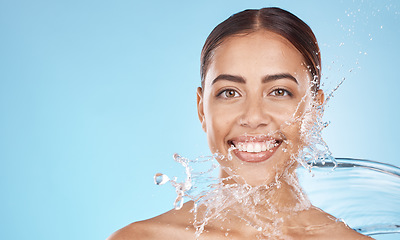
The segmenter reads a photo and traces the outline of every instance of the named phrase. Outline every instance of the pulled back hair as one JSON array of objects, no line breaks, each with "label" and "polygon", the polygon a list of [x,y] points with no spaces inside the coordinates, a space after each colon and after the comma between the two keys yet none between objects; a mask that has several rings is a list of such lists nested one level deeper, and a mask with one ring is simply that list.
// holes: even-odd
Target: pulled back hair
[{"label": "pulled back hair", "polygon": [[278,34],[286,39],[302,54],[305,63],[312,76],[312,89],[315,93],[319,88],[321,76],[321,59],[320,52],[316,38],[310,27],[300,19],[288,11],[276,7],[272,8],[264,8],[257,10],[251,9],[240,12],[233,15],[215,27],[206,40],[201,53],[201,84],[203,88],[206,74],[215,50],[224,40],[230,36],[246,33],[255,32],[259,30],[266,30]]}]

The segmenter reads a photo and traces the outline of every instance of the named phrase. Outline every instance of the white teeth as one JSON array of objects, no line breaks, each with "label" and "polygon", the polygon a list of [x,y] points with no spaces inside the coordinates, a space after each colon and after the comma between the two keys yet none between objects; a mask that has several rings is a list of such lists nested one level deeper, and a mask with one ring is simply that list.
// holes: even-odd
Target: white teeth
[{"label": "white teeth", "polygon": [[238,144],[237,149],[238,147],[239,151],[243,151],[243,144]]},{"label": "white teeth", "polygon": [[279,145],[273,141],[268,141],[266,142],[240,142],[236,143],[236,146],[239,151],[252,152],[256,152],[256,153],[264,151],[272,151],[272,149]]},{"label": "white teeth", "polygon": [[242,148],[243,150],[241,151],[247,151],[247,144],[243,144],[242,142]]},{"label": "white teeth", "polygon": [[255,142],[253,151],[256,152],[261,152],[261,144],[260,143],[256,143]]},{"label": "white teeth", "polygon": [[267,144],[262,144],[261,147],[261,151],[266,151],[268,149]]},{"label": "white teeth", "polygon": [[254,152],[254,145],[252,144],[246,144],[247,146],[247,152]]}]

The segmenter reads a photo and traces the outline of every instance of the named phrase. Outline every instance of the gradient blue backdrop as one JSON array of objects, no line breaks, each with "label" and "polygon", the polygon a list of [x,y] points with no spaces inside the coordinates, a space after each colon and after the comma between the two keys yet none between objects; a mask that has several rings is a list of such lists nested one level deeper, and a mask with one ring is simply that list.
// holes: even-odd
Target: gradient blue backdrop
[{"label": "gradient blue backdrop", "polygon": [[335,156],[371,159],[398,165],[399,110],[400,5],[400,1],[278,1],[274,0],[140,1],[86,1],[12,1],[0,0],[0,181],[0,230],[2,239],[104,239],[114,231],[131,222],[155,216],[171,208],[175,193],[170,186],[157,187],[153,183],[153,175],[158,171],[180,176],[183,169],[173,161],[172,155],[175,151],[189,158],[208,153],[206,138],[197,119],[195,91],[199,83],[199,57],[203,42],[214,26],[234,13],[249,8],[278,6],[293,12],[310,25],[317,35],[322,51],[325,88],[328,92],[343,78],[347,79],[335,94],[325,115],[331,123],[324,135]]}]

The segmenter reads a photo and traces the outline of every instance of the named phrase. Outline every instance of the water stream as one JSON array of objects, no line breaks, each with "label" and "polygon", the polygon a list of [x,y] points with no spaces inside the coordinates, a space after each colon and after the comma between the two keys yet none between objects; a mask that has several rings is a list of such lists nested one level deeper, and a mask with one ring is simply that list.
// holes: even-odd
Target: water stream
[{"label": "water stream", "polygon": [[400,239],[400,168],[395,166],[376,161],[346,158],[336,158],[336,162],[327,161],[325,164],[320,163],[316,163],[313,168],[311,174],[303,168],[299,168],[297,172],[302,186],[313,204],[341,219],[354,229],[360,232],[371,236],[377,239],[388,239],[389,235],[396,234],[392,239]]}]

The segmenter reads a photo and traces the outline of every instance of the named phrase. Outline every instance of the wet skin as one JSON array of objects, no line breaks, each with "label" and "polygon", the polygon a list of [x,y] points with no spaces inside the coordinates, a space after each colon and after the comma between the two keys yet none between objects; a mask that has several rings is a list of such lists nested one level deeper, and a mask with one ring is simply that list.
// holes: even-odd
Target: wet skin
[{"label": "wet skin", "polygon": [[[264,184],[269,185],[279,179],[282,185],[265,195],[266,200],[273,203],[278,210],[278,215],[268,216],[270,212],[267,206],[260,205],[257,211],[265,213],[265,217],[281,217],[285,222],[278,228],[285,236],[294,239],[371,239],[356,232],[326,213],[312,206],[297,212],[287,211],[302,202],[298,189],[283,177],[294,172],[296,164],[292,157],[302,145],[300,133],[302,115],[314,104],[323,104],[323,94],[320,90],[313,99],[309,92],[311,76],[303,62],[303,57],[287,40],[276,34],[265,31],[258,31],[253,33],[229,37],[215,50],[210,66],[206,74],[204,88],[197,91],[198,115],[203,128],[207,135],[210,151],[220,154],[221,178],[236,176],[225,183],[246,183],[253,186]],[[192,212],[193,202],[186,202],[181,210],[172,210],[153,218],[131,224],[113,234],[108,240],[137,239],[195,239],[194,216]],[[211,219],[198,239],[258,239],[260,232],[236,216],[227,215],[225,222]],[[227,158],[229,150],[233,144],[238,149],[240,144],[249,144],[275,142],[274,146],[268,146],[268,153],[232,150],[232,159]],[[241,208],[239,204],[226,207],[233,209]],[[199,214],[205,210],[200,207]],[[228,236],[226,229],[230,229]]]},{"label": "wet skin", "polygon": [[[226,171],[222,172],[222,176],[233,175],[241,176],[235,181],[245,182],[251,185],[267,184],[273,181],[277,175],[280,176],[293,162],[291,155],[296,153],[301,145],[300,132],[301,115],[311,106],[312,98],[310,92],[310,86],[311,76],[305,64],[302,56],[289,41],[279,35],[265,31],[259,31],[254,33],[232,37],[226,40],[215,52],[205,78],[204,89],[198,88],[198,114],[204,130],[207,134],[209,146],[212,152],[227,156],[228,150],[237,139],[244,141],[260,141],[253,138],[265,137],[269,140],[275,140],[275,148],[259,153],[249,153],[241,151],[233,151],[233,157],[231,161],[226,157],[220,160],[220,164]],[[322,101],[324,95],[320,90],[316,98]],[[264,152],[265,157],[258,157]],[[289,127],[287,122],[291,123]]]}]

